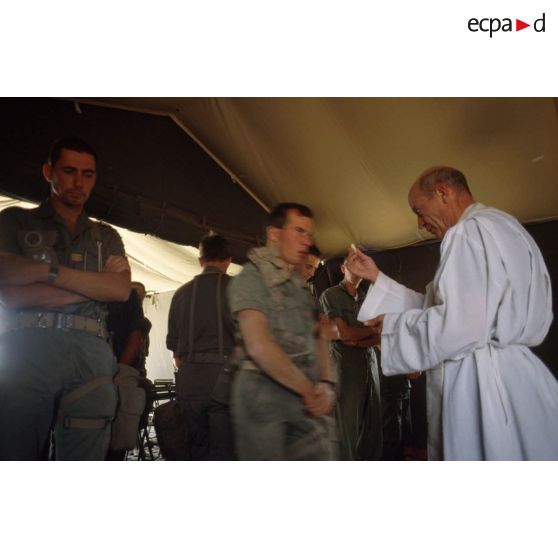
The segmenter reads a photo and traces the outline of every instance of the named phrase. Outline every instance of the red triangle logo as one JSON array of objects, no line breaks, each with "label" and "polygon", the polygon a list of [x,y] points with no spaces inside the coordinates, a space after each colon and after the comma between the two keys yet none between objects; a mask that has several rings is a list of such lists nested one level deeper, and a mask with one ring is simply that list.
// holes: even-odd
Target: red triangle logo
[{"label": "red triangle logo", "polygon": [[530,24],[524,22],[518,19],[516,19],[516,31],[519,31],[524,29],[531,26],[530,25]]}]

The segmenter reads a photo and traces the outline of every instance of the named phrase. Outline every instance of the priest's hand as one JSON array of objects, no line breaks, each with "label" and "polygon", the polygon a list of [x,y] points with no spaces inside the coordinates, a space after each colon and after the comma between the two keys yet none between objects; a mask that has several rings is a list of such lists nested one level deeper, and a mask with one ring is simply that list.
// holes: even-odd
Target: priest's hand
[{"label": "priest's hand", "polygon": [[352,244],[350,252],[347,258],[347,266],[351,272],[361,278],[365,279],[374,283],[376,281],[379,271],[378,267],[372,258],[366,255],[353,245]]}]

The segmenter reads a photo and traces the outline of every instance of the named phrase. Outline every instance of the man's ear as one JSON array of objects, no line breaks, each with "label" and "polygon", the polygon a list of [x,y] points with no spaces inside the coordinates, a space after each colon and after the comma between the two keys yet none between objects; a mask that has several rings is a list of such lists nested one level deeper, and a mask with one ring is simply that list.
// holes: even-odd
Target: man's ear
[{"label": "man's ear", "polygon": [[441,183],[436,185],[436,192],[441,198],[443,203],[447,203],[449,198],[449,196],[451,189],[448,185],[444,183]]},{"label": "man's ear", "polygon": [[53,170],[52,166],[48,163],[44,163],[42,167],[43,176],[47,182],[51,182],[52,180],[52,174]]},{"label": "man's ear", "polygon": [[200,266],[203,267],[204,261],[204,259],[200,257],[199,256],[198,261]]},{"label": "man's ear", "polygon": [[267,238],[272,242],[274,243],[278,243],[279,239],[280,229],[276,227],[272,226],[268,226],[266,229]]}]

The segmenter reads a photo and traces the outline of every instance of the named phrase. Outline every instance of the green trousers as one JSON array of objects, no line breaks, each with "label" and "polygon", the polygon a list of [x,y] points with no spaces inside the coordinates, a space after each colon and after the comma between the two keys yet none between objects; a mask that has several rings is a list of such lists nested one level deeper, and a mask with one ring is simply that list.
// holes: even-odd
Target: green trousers
[{"label": "green trousers", "polygon": [[116,370],[116,362],[109,345],[100,338],[85,332],[54,329],[30,328],[10,331],[0,335],[0,460],[38,460],[46,456],[51,428],[54,432],[55,456],[57,460],[104,460],[110,440],[110,423],[116,407],[116,387],[110,383],[103,384],[74,401],[64,409],[64,416],[76,419],[101,419],[102,427],[91,428],[68,426],[68,421],[58,415],[60,398],[99,376],[113,376]]},{"label": "green trousers", "polygon": [[379,373],[374,352],[363,349],[346,348],[346,350],[334,352],[333,356],[337,366],[338,378],[338,386],[336,416],[338,421],[340,436],[341,458],[345,460],[380,460],[382,456],[382,414]]},{"label": "green trousers", "polygon": [[337,460],[337,436],[335,418],[326,416],[312,417],[306,412],[301,397],[274,381],[264,374],[254,371],[242,369],[236,372],[232,385],[231,408],[238,460]]}]

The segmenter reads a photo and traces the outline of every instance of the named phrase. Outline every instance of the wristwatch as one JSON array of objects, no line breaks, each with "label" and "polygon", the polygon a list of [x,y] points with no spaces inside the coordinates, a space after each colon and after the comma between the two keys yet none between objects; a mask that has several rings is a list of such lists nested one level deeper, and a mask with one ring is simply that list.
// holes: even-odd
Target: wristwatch
[{"label": "wristwatch", "polygon": [[55,264],[51,264],[49,268],[47,282],[49,284],[53,284],[58,276],[59,270],[59,266]]}]

